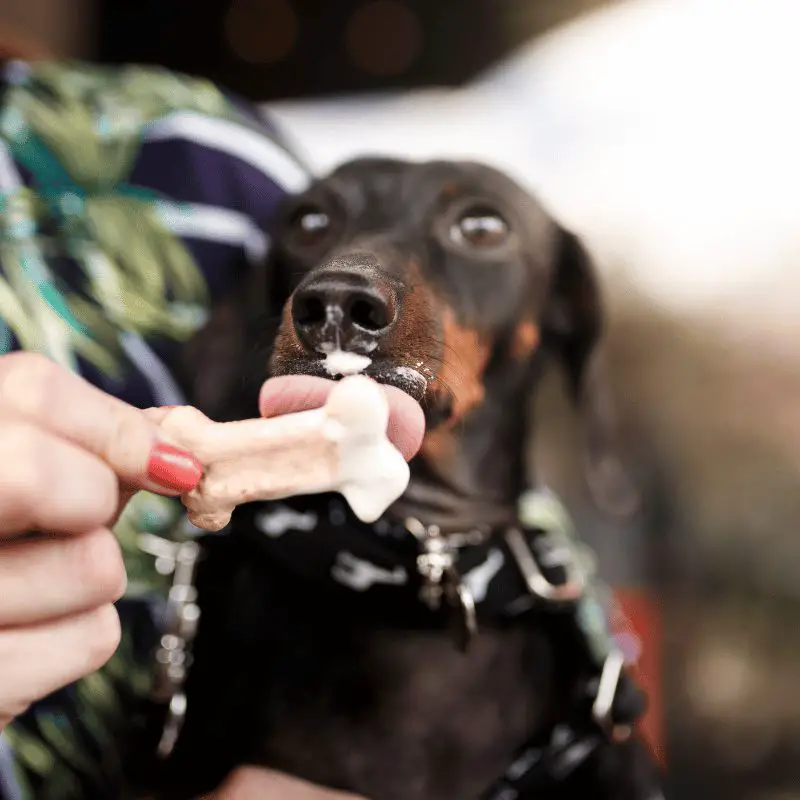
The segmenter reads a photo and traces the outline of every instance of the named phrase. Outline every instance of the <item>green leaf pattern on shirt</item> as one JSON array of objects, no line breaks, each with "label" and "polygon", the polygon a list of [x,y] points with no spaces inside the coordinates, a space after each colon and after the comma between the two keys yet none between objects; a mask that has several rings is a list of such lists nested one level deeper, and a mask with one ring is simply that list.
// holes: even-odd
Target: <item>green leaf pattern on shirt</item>
[{"label": "green leaf pattern on shirt", "polygon": [[[9,350],[12,331],[24,350],[43,352],[69,369],[78,369],[78,356],[112,378],[124,369],[119,337],[126,332],[185,340],[205,321],[209,302],[205,281],[186,246],[161,221],[158,195],[128,182],[147,125],[185,111],[251,125],[212,84],[157,69],[138,67],[106,69],[83,64],[43,63],[28,66],[23,78],[7,87],[0,119],[0,150],[35,176],[32,189],[18,184],[0,168],[0,353]],[[81,797],[81,777],[91,773],[113,775],[121,767],[116,735],[125,724],[122,697],[147,697],[152,681],[151,663],[137,660],[127,631],[118,651],[106,668],[78,683],[72,696],[73,715],[38,710],[33,724],[12,724],[5,731],[16,757],[20,785],[29,800],[76,800]],[[143,531],[176,540],[184,537],[182,505],[176,500],[139,492],[125,511],[116,528],[129,576],[128,597],[164,599],[168,580],[155,569],[154,559],[138,550],[137,541]],[[80,283],[68,283],[48,265],[58,257],[68,257],[79,268]]]}]

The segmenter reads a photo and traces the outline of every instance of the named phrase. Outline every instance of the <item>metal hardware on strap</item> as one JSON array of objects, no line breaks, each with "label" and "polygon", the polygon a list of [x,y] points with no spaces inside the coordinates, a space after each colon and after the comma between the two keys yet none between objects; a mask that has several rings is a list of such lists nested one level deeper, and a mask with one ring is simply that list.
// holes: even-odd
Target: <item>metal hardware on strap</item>
[{"label": "metal hardware on strap", "polygon": [[592,708],[592,717],[594,721],[607,737],[615,741],[624,741],[632,736],[632,727],[628,724],[616,724],[613,715],[613,708],[619,689],[625,663],[625,657],[622,651],[616,648],[609,653],[604,663],[598,684],[597,690]]},{"label": "metal hardware on strap", "polygon": [[455,568],[456,554],[436,525],[426,526],[414,518],[408,518],[405,523],[407,529],[420,543],[422,551],[417,558],[417,569],[424,582],[420,591],[420,598],[431,610],[439,610],[444,593],[444,580]]},{"label": "metal hardware on strap", "polygon": [[167,628],[161,637],[156,656],[156,671],[152,697],[156,702],[168,703],[167,716],[157,752],[162,759],[172,752],[183,725],[187,703],[183,688],[191,661],[191,646],[196,636],[200,615],[200,609],[196,602],[197,592],[194,584],[200,548],[195,541],[176,543],[151,534],[141,534],[138,539],[138,546],[144,552],[155,557],[158,571],[163,574],[172,574],[172,582],[167,601]]},{"label": "metal hardware on strap", "polygon": [[459,649],[466,651],[471,641],[477,633],[477,615],[474,599],[469,589],[463,582],[456,566],[458,554],[457,549],[448,536],[444,536],[437,525],[426,526],[414,518],[407,518],[404,526],[419,542],[422,550],[417,559],[417,568],[423,582],[420,592],[420,598],[431,610],[439,610],[443,597],[450,608],[454,625],[454,636]]},{"label": "metal hardware on strap", "polygon": [[567,578],[563,583],[555,584],[548,580],[543,573],[532,550],[521,531],[516,528],[509,528],[505,534],[506,542],[520,569],[529,591],[535,596],[550,603],[574,603],[582,597],[585,588],[586,578],[575,551],[564,542],[565,547],[569,550],[568,557],[561,560],[560,566],[565,570]]},{"label": "metal hardware on strap", "polygon": [[[550,603],[572,605],[571,615],[598,674],[591,712],[592,722],[608,740],[623,741],[632,736],[632,719],[615,720],[614,707],[624,675],[625,655],[617,645],[608,625],[601,596],[606,588],[593,575],[593,567],[573,533],[569,518],[557,498],[545,489],[524,493],[520,500],[519,515],[522,525],[541,531],[530,546],[522,531],[514,528],[506,531],[506,542],[519,567],[530,593],[536,597]],[[566,575],[563,582],[555,584],[546,577],[542,569],[558,565]],[[536,542],[545,542],[544,553]]]}]

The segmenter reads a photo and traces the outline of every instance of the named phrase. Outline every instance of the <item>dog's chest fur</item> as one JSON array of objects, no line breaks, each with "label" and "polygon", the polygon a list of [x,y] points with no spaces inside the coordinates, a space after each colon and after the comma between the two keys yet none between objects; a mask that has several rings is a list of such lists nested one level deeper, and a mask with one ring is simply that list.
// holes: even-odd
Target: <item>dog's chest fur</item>
[{"label": "dog's chest fur", "polygon": [[541,714],[540,701],[547,694],[547,650],[522,630],[483,633],[467,657],[456,651],[448,636],[440,632],[387,631],[360,629],[335,614],[322,612],[317,620],[298,620],[312,643],[298,643],[298,649],[277,658],[270,679],[273,700],[267,706],[271,732],[263,747],[267,760],[274,765],[321,782],[347,787],[375,800],[410,798],[443,800],[477,796],[510,762],[513,751],[524,740]]},{"label": "dog's chest fur", "polygon": [[357,793],[374,800],[459,800],[477,796],[507,768],[515,750],[548,716],[554,700],[554,651],[547,637],[525,625],[483,630],[466,655],[457,651],[447,631],[383,625],[368,596],[355,592],[334,592],[296,581],[284,570],[260,560],[231,558],[226,566],[209,559],[200,586],[204,617],[190,689],[198,700],[185,744],[193,749],[195,770],[201,757],[215,758],[208,745],[198,748],[207,724],[227,733],[227,741],[219,738],[220,747],[234,757],[268,765],[315,782]]}]

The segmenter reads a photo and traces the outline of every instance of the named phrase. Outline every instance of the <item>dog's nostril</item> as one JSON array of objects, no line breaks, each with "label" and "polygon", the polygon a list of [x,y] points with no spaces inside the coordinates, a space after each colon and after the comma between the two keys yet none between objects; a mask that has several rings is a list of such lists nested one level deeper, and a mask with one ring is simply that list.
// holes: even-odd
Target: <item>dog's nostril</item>
[{"label": "dog's nostril", "polygon": [[376,299],[368,298],[358,298],[352,304],[350,308],[350,317],[353,323],[361,328],[371,332],[376,332],[386,327],[389,323],[389,314],[387,306],[383,303]]},{"label": "dog's nostril", "polygon": [[326,310],[325,305],[322,299],[315,295],[308,295],[301,298],[296,298],[294,305],[294,316],[297,324],[303,326],[309,326],[320,325],[324,323],[326,318]]},{"label": "dog's nostril", "polygon": [[361,342],[378,338],[386,332],[394,319],[395,309],[393,296],[385,297],[375,287],[362,285],[365,281],[359,276],[323,274],[296,291],[292,303],[292,323],[301,341],[307,346],[316,350],[331,343],[347,348],[352,342]]}]

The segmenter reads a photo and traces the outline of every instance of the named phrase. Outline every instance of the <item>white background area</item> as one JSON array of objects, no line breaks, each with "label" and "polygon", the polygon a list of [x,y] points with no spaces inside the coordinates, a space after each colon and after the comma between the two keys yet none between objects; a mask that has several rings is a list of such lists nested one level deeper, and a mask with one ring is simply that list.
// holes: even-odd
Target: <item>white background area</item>
[{"label": "white background area", "polygon": [[315,169],[323,172],[352,156],[381,153],[415,158],[472,156],[505,169],[533,191],[566,223],[582,234],[603,263],[607,279],[621,278],[649,298],[675,312],[701,316],[792,352],[796,333],[800,334],[800,109],[800,45],[800,0],[629,0],[607,10],[586,16],[521,50],[459,91],[424,91],[392,96],[270,105]]}]

